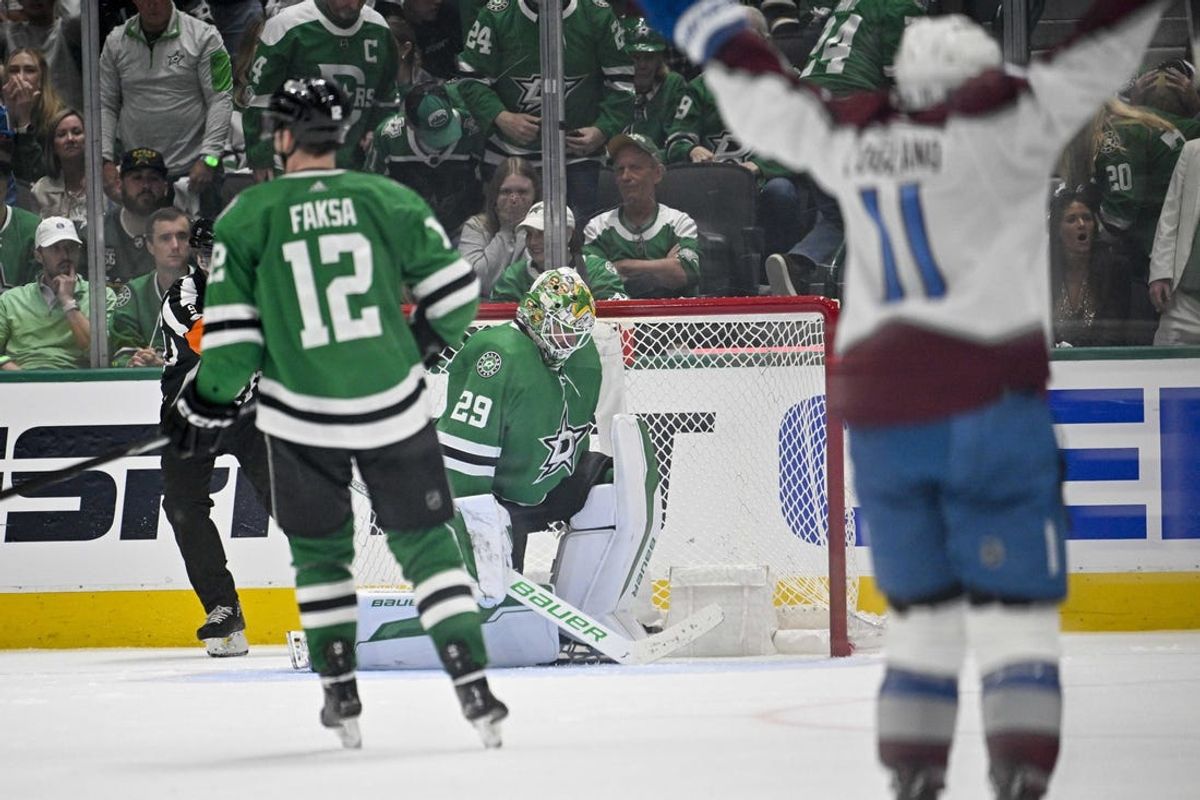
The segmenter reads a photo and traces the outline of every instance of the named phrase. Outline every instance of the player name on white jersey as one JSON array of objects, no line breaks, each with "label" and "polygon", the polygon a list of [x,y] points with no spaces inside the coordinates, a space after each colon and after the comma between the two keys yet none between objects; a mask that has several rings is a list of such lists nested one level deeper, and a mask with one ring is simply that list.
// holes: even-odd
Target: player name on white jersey
[{"label": "player name on white jersey", "polygon": [[337,197],[333,198],[318,199],[290,206],[289,212],[293,234],[321,228],[348,227],[356,225],[357,219],[353,202],[349,197]]},{"label": "player name on white jersey", "polygon": [[910,135],[898,135],[894,129],[887,136],[866,136],[859,142],[850,162],[851,175],[859,176],[914,177],[934,174],[941,171],[943,159],[943,143],[940,131],[919,132],[915,131]]}]

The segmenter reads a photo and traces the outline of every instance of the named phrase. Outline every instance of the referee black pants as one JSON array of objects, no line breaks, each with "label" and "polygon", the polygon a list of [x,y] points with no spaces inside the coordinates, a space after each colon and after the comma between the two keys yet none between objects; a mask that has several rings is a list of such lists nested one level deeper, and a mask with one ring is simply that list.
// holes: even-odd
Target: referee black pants
[{"label": "referee black pants", "polygon": [[[212,506],[210,487],[216,455],[183,459],[168,447],[162,455],[161,466],[164,482],[163,506],[173,530],[189,580],[206,613],[219,605],[234,607],[238,600],[234,579],[227,567],[226,556],[220,536],[210,514]],[[223,438],[220,452],[234,455],[255,491],[260,503],[269,513],[270,483],[265,444],[262,434],[255,428],[253,416],[240,418]]]}]

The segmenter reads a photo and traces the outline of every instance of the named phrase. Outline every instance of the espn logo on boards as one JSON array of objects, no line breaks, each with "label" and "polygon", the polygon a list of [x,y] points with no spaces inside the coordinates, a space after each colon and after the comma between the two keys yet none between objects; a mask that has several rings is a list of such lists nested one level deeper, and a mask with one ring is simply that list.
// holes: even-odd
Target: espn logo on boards
[{"label": "espn logo on boards", "polygon": [[[159,531],[163,482],[157,454],[119,460],[44,489],[26,499],[11,498],[0,509],[4,524],[3,543],[92,541],[117,530],[120,540],[154,540]],[[59,468],[150,436],[156,431],[156,425],[88,425],[80,426],[38,426],[21,431],[10,444],[11,428],[0,426],[0,452],[5,459],[1,467],[4,486],[32,477],[37,471]],[[233,538],[254,538],[267,536],[268,516],[260,507],[249,483],[239,478],[236,488],[231,529]],[[228,485],[231,469],[218,466],[210,484],[210,493],[218,493]],[[226,529],[220,520],[214,519],[220,530]]]}]

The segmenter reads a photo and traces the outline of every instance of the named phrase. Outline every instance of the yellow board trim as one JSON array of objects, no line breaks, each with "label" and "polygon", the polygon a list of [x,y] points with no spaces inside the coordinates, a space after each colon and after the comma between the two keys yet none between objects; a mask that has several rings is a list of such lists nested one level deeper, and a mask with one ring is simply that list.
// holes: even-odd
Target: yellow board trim
[{"label": "yellow board trim", "polygon": [[[0,593],[0,649],[200,646],[193,633],[204,617],[193,592],[177,590],[143,591],[27,593]],[[1170,573],[1091,573],[1069,575],[1069,597],[1062,611],[1063,631],[1100,632],[1200,629],[1200,572]],[[283,644],[286,631],[300,628],[293,589],[239,589],[247,623],[247,637],[251,644]],[[861,577],[858,609],[879,614],[887,608],[871,577]],[[662,597],[667,586],[654,586],[656,596]]]}]

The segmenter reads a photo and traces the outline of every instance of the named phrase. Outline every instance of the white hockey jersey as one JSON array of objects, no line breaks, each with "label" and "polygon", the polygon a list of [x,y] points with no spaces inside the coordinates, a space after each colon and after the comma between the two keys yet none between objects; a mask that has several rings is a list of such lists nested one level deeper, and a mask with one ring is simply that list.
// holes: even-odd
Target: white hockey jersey
[{"label": "white hockey jersey", "polygon": [[1042,390],[1048,377],[1049,295],[1046,212],[1051,171],[1065,144],[1139,64],[1165,3],[1128,0],[1097,0],[1068,42],[1022,72],[994,70],[969,82],[938,107],[907,115],[884,93],[865,93],[837,99],[792,77],[760,38],[744,31],[725,45],[706,69],[706,79],[735,135],[761,153],[795,169],[808,171],[840,201],[847,238],[845,305],[835,340],[840,363],[832,396],[848,421],[861,424],[891,424],[928,419],[983,405],[1008,390]]}]

